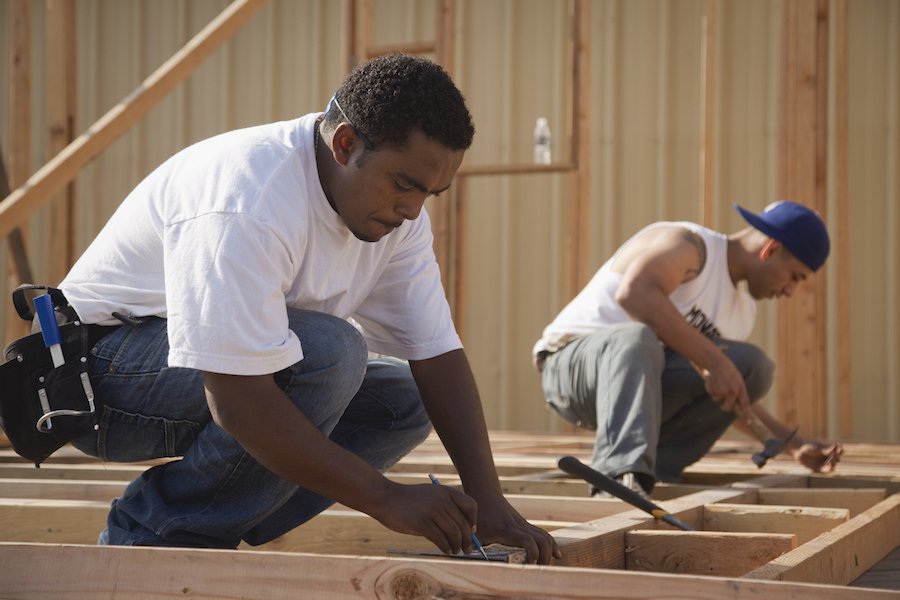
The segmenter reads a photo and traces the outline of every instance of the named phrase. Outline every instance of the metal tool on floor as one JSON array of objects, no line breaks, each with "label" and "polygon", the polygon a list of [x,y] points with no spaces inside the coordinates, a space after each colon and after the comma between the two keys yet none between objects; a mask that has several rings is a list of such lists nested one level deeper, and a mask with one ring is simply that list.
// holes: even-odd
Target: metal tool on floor
[{"label": "metal tool on floor", "polygon": [[614,479],[586,465],[573,456],[564,456],[558,460],[558,465],[561,470],[584,480],[597,488],[607,492],[632,505],[648,513],[654,517],[684,531],[696,531],[691,527],[653,502],[643,497],[633,490],[623,485]]}]

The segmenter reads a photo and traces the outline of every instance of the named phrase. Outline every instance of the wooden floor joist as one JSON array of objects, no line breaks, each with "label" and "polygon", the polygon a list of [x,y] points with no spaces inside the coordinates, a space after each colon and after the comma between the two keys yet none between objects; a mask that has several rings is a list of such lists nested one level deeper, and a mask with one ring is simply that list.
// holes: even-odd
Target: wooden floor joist
[{"label": "wooden floor joist", "polygon": [[[154,598],[171,596],[199,598],[292,598],[301,589],[304,597],[353,598],[511,597],[532,598],[647,598],[672,595],[695,598],[843,599],[900,597],[900,561],[884,561],[900,544],[900,446],[848,445],[840,469],[832,475],[812,475],[785,458],[772,461],[761,471],[748,460],[755,448],[734,440],[720,441],[706,457],[689,469],[682,484],[659,484],[652,495],[667,511],[699,530],[681,532],[618,500],[589,498],[586,484],[563,475],[555,466],[559,455],[591,456],[591,437],[584,435],[546,435],[493,432],[491,438],[504,492],[523,515],[555,535],[564,558],[546,567],[440,558],[426,539],[391,532],[367,515],[336,505],[288,534],[263,546],[232,551],[95,547],[111,498],[121,494],[127,483],[152,464],[115,465],[94,461],[66,447],[38,470],[10,452],[0,450],[0,595],[4,598]],[[452,464],[433,436],[387,474],[400,483],[427,482],[427,472],[441,473],[444,485],[459,485]],[[856,579],[878,587],[849,587]],[[898,564],[892,575],[883,565]]]}]

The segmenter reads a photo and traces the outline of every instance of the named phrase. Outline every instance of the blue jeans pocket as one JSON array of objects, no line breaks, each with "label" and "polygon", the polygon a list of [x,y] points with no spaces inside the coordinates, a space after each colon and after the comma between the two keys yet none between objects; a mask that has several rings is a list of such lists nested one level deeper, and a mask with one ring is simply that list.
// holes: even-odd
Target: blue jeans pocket
[{"label": "blue jeans pocket", "polygon": [[197,437],[202,427],[200,423],[187,420],[175,420],[152,416],[141,415],[106,406],[101,417],[99,430],[96,437],[96,457],[106,461],[128,462],[179,456],[183,455]]}]

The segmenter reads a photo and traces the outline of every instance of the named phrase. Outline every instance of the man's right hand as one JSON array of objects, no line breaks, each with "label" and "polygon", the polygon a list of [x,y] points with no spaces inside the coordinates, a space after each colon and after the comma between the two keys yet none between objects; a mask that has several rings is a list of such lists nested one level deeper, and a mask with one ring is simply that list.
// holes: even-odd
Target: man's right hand
[{"label": "man's right hand", "polygon": [[740,372],[734,364],[723,352],[720,357],[708,368],[699,370],[704,381],[705,389],[712,399],[719,402],[723,411],[734,411],[741,415],[746,415],[748,420],[751,409],[751,404],[744,379]]}]

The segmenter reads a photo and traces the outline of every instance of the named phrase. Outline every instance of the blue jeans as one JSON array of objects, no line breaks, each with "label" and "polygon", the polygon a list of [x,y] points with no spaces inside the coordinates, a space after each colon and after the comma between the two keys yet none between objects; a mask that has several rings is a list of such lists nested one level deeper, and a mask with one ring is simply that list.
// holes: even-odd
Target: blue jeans
[{"label": "blue jeans", "polygon": [[[240,444],[212,420],[205,396],[202,371],[167,367],[168,344],[165,319],[147,318],[139,325],[121,325],[93,347],[91,367],[95,393],[104,405],[98,432],[74,443],[81,451],[108,461],[140,461],[163,457],[183,457],[147,470],[127,487],[122,497],[113,500],[106,529],[100,536],[99,544],[235,548],[243,540],[252,545],[262,544],[283,534],[329,507],[332,501],[276,476],[250,456]],[[426,438],[432,427],[407,363],[396,359],[367,360],[365,340],[348,322],[320,312],[288,309],[289,326],[302,341],[305,359],[274,374],[275,381],[306,417],[337,444],[357,454],[381,472],[387,469]]]},{"label": "blue jeans", "polygon": [[[614,477],[629,472],[635,473],[648,492],[657,480],[671,482],[680,480],[684,468],[700,459],[736,418],[735,412],[725,412],[706,392],[705,383],[685,357],[664,347],[654,332],[644,324],[631,322],[608,327],[573,341],[546,359],[542,373],[542,384],[547,402],[563,418],[575,425],[596,431],[592,463],[593,468]],[[767,394],[773,380],[774,364],[760,349],[750,344],[725,340],[715,340],[742,374],[751,402]]]}]

